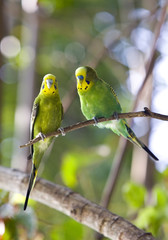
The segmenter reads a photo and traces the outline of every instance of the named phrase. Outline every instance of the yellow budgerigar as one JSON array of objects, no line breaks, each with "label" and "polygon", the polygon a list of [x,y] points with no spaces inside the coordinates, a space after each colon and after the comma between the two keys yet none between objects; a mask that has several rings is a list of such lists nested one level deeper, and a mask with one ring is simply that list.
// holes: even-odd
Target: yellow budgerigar
[{"label": "yellow budgerigar", "polygon": [[54,137],[45,138],[45,134],[55,131],[60,127],[63,114],[63,110],[59,94],[58,88],[58,84],[55,76],[51,74],[48,74],[44,76],[39,94],[36,98],[34,102],[32,111],[30,129],[31,139],[35,138],[38,134],[44,139],[40,141],[31,146],[31,151],[32,165],[32,169],[31,173],[25,202],[24,206],[24,210],[26,210],[30,193],[34,185],[36,179],[37,173],[38,168],[44,153],[51,143]]}]

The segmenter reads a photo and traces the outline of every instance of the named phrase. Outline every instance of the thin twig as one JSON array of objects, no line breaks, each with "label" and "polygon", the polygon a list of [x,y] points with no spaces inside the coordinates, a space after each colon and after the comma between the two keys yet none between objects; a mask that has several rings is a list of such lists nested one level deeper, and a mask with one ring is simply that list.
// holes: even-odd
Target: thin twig
[{"label": "thin twig", "polygon": [[[117,119],[129,118],[142,117],[149,117],[166,121],[168,121],[168,116],[152,112],[147,108],[143,108],[146,110],[142,111],[134,112],[122,113],[118,113],[117,115]],[[88,126],[93,125],[95,125],[95,120],[93,119],[91,120],[89,120],[77,123],[73,125],[68,126],[63,129],[65,134],[72,131]],[[111,120],[116,120],[116,114],[115,114],[108,118],[101,117],[96,119],[98,123],[99,123]],[[37,137],[25,144],[20,146],[20,148],[27,147],[41,140],[41,137]],[[62,130],[57,129],[59,130],[56,131],[45,135],[47,137],[45,138],[56,136],[56,137],[62,134]]]},{"label": "thin twig", "polygon": [[113,160],[113,164],[111,165],[111,169],[109,173],[108,178],[107,178],[105,186],[103,190],[102,197],[100,203],[100,205],[106,208],[108,208],[109,203],[112,195],[114,191],[116,183],[119,178],[119,174],[122,166],[121,162],[123,158],[123,154],[125,151],[126,146],[127,142],[126,139],[121,137],[119,142],[117,150],[115,156]]}]

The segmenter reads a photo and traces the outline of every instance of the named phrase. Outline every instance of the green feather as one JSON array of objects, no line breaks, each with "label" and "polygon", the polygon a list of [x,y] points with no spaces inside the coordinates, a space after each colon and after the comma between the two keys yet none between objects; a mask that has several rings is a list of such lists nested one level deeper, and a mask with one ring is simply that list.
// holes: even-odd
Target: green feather
[{"label": "green feather", "polygon": [[[81,105],[81,109],[83,114],[88,120],[90,119],[102,117],[109,117],[116,113],[121,113],[122,111],[121,107],[116,94],[112,87],[98,77],[94,69],[90,67],[86,66],[84,67],[79,67],[75,73],[77,81],[77,87]],[[153,159],[158,160],[158,158],[137,138],[135,134],[131,129],[125,119],[118,119],[120,120],[115,120],[96,124],[100,128],[107,128],[111,130],[118,135],[121,135],[126,138],[133,143],[142,148],[150,155]]]},{"label": "green feather", "polygon": [[[51,74],[46,74],[48,75],[44,76],[40,92],[36,98],[34,102],[32,111],[31,120],[30,133],[31,139],[35,138],[39,133],[46,134],[55,131],[60,127],[63,114],[63,110],[59,95],[57,82],[55,76]],[[35,183],[38,168],[40,164],[42,158],[45,152],[51,143],[54,137],[50,137],[40,141],[31,146],[30,150],[32,158],[32,170],[30,178],[24,206],[24,210],[26,210],[30,193]]]}]

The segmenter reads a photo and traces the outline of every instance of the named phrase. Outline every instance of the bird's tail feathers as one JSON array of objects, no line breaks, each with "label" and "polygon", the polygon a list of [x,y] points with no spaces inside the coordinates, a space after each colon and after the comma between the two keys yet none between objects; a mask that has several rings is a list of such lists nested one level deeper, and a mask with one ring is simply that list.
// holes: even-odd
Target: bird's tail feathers
[{"label": "bird's tail feathers", "polygon": [[24,210],[26,210],[27,206],[30,193],[35,183],[35,182],[37,175],[37,170],[35,166],[35,164],[33,164],[32,169],[31,176],[30,176],[28,188],[25,201],[24,206]]},{"label": "bird's tail feathers", "polygon": [[142,145],[141,145],[144,150],[151,156],[154,160],[159,161],[159,160],[149,149],[146,145],[142,143]]},{"label": "bird's tail feathers", "polygon": [[128,140],[140,147],[144,149],[153,159],[157,161],[159,160],[149,149],[145,144],[138,139],[130,127],[126,124],[125,125],[127,129],[127,131],[129,135],[127,136]]}]

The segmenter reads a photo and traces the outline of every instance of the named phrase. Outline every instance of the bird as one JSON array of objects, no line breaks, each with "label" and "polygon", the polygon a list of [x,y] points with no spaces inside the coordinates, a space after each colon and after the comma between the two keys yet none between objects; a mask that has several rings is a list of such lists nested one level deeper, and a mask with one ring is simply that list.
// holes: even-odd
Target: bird
[{"label": "bird", "polygon": [[[76,69],[75,74],[77,82],[77,90],[79,97],[81,106],[81,110],[83,114],[87,120],[94,119],[95,121],[95,125],[100,128],[104,128],[111,129],[115,133],[120,136],[120,135],[127,139],[131,142],[139,147],[144,149],[153,159],[157,161],[159,160],[149,149],[144,143],[139,140],[133,131],[130,127],[125,119],[117,119],[117,114],[123,112],[117,96],[113,88],[107,83],[103,80],[99,78],[95,70],[88,66],[81,66]],[[114,114],[116,116],[116,120],[114,120],[98,123],[97,120],[99,117],[103,117],[108,118]]]},{"label": "bird", "polygon": [[57,78],[52,74],[46,74],[43,78],[39,94],[35,99],[33,105],[31,116],[30,127],[30,138],[33,139],[38,136],[40,136],[42,140],[31,145],[30,150],[30,154],[27,159],[32,159],[32,168],[29,180],[27,192],[25,201],[24,206],[24,210],[26,210],[30,193],[35,183],[39,166],[42,158],[45,152],[51,143],[54,137],[45,138],[45,135],[51,132],[55,131],[60,128],[61,123],[63,116],[63,109],[59,94]]}]

